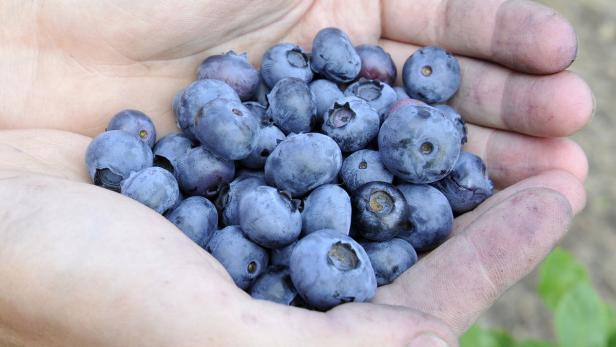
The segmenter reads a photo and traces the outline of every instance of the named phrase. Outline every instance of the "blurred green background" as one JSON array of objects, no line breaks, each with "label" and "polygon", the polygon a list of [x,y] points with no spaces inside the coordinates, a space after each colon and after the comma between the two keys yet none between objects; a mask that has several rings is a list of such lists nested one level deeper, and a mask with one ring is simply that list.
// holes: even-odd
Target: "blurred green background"
[{"label": "blurred green background", "polygon": [[[562,247],[572,252],[580,263],[588,270],[592,284],[607,303],[616,306],[616,181],[613,176],[616,175],[616,110],[616,0],[541,0],[538,1],[554,8],[571,21],[578,32],[579,48],[579,57],[571,69],[587,80],[594,92],[597,102],[596,114],[587,128],[573,137],[583,147],[589,157],[590,175],[586,185],[588,192],[588,204],[584,212],[576,218],[568,236],[561,242]],[[533,338],[553,340],[554,334],[551,315],[536,293],[537,283],[536,271],[505,294],[479,321],[480,326],[507,330],[519,338]]]}]

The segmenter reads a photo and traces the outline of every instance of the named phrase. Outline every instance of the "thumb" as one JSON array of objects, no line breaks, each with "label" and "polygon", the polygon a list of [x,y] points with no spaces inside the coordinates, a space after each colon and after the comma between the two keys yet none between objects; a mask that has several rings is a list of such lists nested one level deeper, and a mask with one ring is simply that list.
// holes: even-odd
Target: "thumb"
[{"label": "thumb", "polygon": [[393,306],[355,303],[340,306],[327,313],[335,323],[332,327],[340,340],[340,345],[365,346],[393,346],[416,347],[453,347],[458,346],[457,337],[447,325],[439,320],[427,314],[398,306]]},{"label": "thumb", "polygon": [[[339,306],[325,313],[283,306],[260,300],[251,300],[250,305],[253,309],[244,312],[243,321],[259,322],[255,327],[258,332],[251,334],[253,345],[288,346],[350,346],[357,347],[362,346],[371,347],[375,346],[390,347],[458,347],[457,337],[445,323],[424,313],[399,306],[393,306],[362,303],[350,303]],[[248,316],[248,311],[260,313]],[[245,318],[252,316],[253,320]]]}]

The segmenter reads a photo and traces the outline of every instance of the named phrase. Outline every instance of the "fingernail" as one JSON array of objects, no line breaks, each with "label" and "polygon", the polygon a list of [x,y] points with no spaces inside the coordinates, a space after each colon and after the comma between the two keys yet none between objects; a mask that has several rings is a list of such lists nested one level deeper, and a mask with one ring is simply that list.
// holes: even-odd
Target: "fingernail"
[{"label": "fingernail", "polygon": [[412,340],[409,347],[450,347],[444,340],[437,336],[432,334],[427,334],[419,335]]}]

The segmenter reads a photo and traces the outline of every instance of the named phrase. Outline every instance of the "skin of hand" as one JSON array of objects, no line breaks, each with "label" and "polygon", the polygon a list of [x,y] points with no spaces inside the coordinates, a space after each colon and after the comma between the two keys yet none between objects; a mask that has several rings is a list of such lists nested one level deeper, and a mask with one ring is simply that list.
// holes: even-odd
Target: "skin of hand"
[{"label": "skin of hand", "polygon": [[[0,2],[0,76],[0,188],[0,213],[0,346],[244,346],[248,345],[389,346],[457,346],[456,338],[507,289],[533,269],[565,233],[572,217],[584,207],[587,160],[579,146],[567,138],[589,122],[594,106],[591,90],[579,76],[565,70],[577,56],[576,35],[569,23],[549,8],[525,0],[262,1],[99,1],[27,2],[11,0]],[[103,131],[112,114],[124,108],[141,109],[153,118],[161,136],[176,129],[170,105],[174,94],[195,78],[197,66],[203,58],[229,50],[246,51],[256,65],[265,49],[278,42],[296,42],[308,49],[313,35],[324,26],[337,26],[348,32],[355,44],[378,43],[391,53],[399,67],[418,46],[439,45],[459,55],[463,76],[461,89],[451,102],[469,123],[469,142],[465,149],[482,156],[499,191],[477,209],[456,219],[453,237],[390,285],[380,288],[371,304],[348,303],[323,314],[254,300],[235,287],[219,263],[185,237],[161,216],[132,200],[89,184],[83,157],[91,136]]]}]

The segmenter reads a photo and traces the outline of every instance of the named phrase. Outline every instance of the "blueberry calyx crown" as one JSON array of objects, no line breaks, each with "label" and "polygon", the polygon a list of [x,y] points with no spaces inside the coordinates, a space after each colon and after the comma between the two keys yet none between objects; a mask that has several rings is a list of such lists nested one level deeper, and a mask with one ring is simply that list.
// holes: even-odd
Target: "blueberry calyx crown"
[{"label": "blueberry calyx crown", "polygon": [[368,205],[371,212],[379,214],[387,214],[391,213],[394,208],[394,199],[387,192],[379,190],[371,193],[369,199],[369,203]]},{"label": "blueberry calyx crown", "polygon": [[377,99],[381,97],[383,87],[379,81],[366,80],[359,83],[359,85],[355,87],[354,94],[359,97],[367,101],[372,101]]},{"label": "blueberry calyx crown", "polygon": [[327,254],[328,263],[332,265],[336,268],[341,271],[349,271],[355,269],[359,267],[361,263],[352,245],[338,241],[331,246]]},{"label": "blueberry calyx crown", "polygon": [[307,55],[303,53],[300,49],[296,48],[292,49],[287,52],[287,60],[289,64],[295,67],[302,68],[307,66],[308,64],[308,59]]},{"label": "blueberry calyx crown", "polygon": [[333,110],[330,114],[328,120],[329,125],[335,128],[341,128],[347,125],[355,116],[355,112],[351,108],[349,102],[342,104],[335,104]]}]

